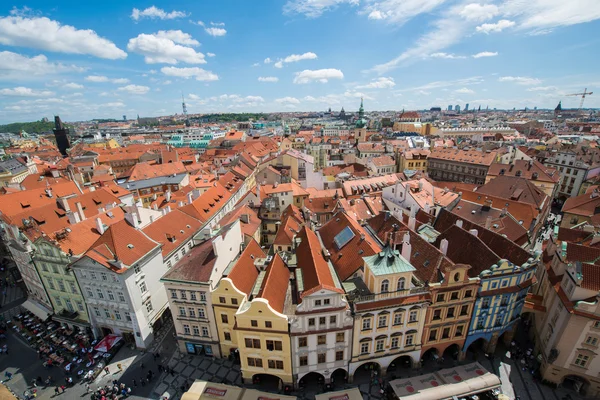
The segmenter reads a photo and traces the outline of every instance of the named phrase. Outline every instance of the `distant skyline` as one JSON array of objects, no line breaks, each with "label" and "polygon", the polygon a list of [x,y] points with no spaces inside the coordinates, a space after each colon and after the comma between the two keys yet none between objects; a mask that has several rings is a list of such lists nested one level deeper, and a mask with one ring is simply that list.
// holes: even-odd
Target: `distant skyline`
[{"label": "distant skyline", "polygon": [[356,111],[363,95],[366,110],[409,110],[470,104],[470,108],[554,108],[561,99],[564,108],[577,108],[581,98],[565,96],[587,89],[596,93],[586,98],[584,107],[600,108],[600,80],[598,46],[600,42],[600,0],[509,0],[499,1],[419,0],[347,0],[175,1],[133,2],[108,0],[98,3],[35,0],[0,6],[0,123],[37,120],[59,114],[64,121],[163,115],[181,113],[181,97],[183,92],[189,113],[305,111],[338,110]]}]

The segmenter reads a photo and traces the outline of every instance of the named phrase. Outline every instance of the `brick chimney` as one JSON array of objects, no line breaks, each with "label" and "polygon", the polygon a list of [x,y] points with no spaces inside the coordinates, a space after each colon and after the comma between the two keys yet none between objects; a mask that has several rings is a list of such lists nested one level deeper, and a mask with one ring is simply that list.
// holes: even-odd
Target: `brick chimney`
[{"label": "brick chimney", "polygon": [[403,238],[402,253],[401,253],[403,258],[410,262],[411,256],[412,247],[410,243],[410,233],[406,232]]},{"label": "brick chimney", "polygon": [[86,219],[83,208],[81,202],[77,202],[75,203],[77,210],[78,215],[79,214],[81,222],[82,221],[84,221]]},{"label": "brick chimney", "polygon": [[100,235],[102,235],[104,232],[104,226],[102,222],[101,218],[97,217],[99,218],[96,218],[96,228]]}]

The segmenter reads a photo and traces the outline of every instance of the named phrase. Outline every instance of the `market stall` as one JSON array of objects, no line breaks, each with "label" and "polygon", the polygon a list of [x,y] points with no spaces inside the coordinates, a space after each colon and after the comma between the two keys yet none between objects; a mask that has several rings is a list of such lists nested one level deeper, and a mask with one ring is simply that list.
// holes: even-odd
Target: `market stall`
[{"label": "market stall", "polygon": [[299,399],[295,396],[282,395],[266,392],[261,391],[253,389],[246,389],[243,394],[241,400],[296,400]]},{"label": "market stall", "polygon": [[489,372],[478,363],[476,363],[445,369],[432,373],[409,378],[393,380],[389,384],[399,400],[443,400],[447,399],[460,398],[480,393],[498,388],[501,384],[500,379],[496,375]]},{"label": "market stall", "polygon": [[314,400],[363,400],[363,397],[358,388],[353,388],[347,390],[331,392],[316,395]]},{"label": "market stall", "polygon": [[211,400],[215,399],[230,400],[240,400],[244,389],[239,387],[203,381],[195,381],[186,393],[182,394],[181,400]]}]

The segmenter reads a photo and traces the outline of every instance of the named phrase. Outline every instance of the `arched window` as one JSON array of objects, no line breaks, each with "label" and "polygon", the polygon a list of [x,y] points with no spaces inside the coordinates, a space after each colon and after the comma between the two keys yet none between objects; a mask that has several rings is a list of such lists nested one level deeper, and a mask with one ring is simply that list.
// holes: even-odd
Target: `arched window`
[{"label": "arched window", "polygon": [[405,278],[400,278],[397,283],[397,290],[404,290],[405,288]]},{"label": "arched window", "polygon": [[381,284],[381,290],[380,290],[382,293],[390,291],[389,290],[389,281],[387,280],[383,280]]}]

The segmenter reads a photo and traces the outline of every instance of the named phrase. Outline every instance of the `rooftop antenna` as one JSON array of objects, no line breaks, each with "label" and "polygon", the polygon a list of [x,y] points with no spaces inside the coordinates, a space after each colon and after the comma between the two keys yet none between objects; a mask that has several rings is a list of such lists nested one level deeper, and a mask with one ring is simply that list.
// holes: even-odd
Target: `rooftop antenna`
[{"label": "rooftop antenna", "polygon": [[187,108],[184,98],[183,91],[182,93],[182,105],[183,115],[186,116],[187,116]]}]

